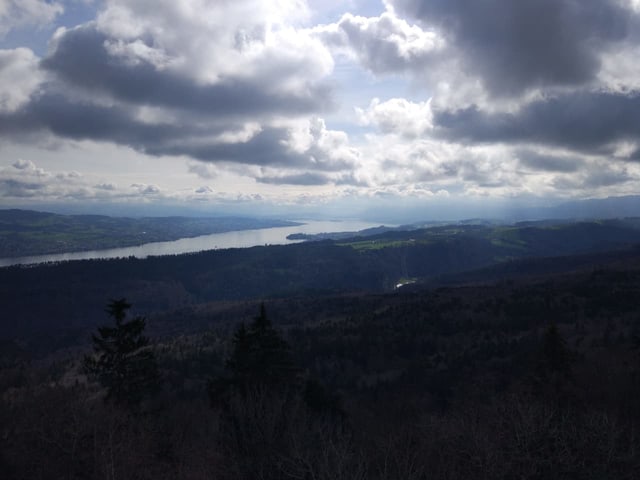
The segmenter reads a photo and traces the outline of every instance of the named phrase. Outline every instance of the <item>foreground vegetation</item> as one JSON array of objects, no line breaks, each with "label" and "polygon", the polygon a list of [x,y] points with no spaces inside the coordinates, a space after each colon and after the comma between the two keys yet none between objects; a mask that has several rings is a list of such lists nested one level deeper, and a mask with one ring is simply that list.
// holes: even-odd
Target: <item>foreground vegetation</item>
[{"label": "foreground vegetation", "polygon": [[[489,283],[374,295],[359,294],[271,299],[261,311],[258,303],[209,303],[152,317],[147,323],[161,387],[134,402],[113,401],[107,385],[85,377],[87,348],[59,351],[37,361],[16,342],[4,344],[2,355],[0,425],[0,468],[8,479],[54,478],[405,479],[636,479],[640,470],[640,361],[637,293],[640,289],[640,259],[638,255],[571,272]],[[181,334],[170,334],[172,324]],[[197,328],[185,336],[188,325]]]},{"label": "foreground vegetation", "polygon": [[0,300],[3,305],[0,340],[0,470],[3,479],[341,479],[637,479],[640,472],[640,320],[637,297],[640,290],[640,254],[636,221],[501,226],[459,225],[277,247],[222,251],[164,258],[74,262],[34,267],[0,269]]}]

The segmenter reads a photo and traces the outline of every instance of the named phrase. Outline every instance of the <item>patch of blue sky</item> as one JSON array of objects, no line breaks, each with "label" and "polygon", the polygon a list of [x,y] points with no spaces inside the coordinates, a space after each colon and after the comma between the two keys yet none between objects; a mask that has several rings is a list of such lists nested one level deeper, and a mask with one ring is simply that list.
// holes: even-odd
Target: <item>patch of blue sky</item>
[{"label": "patch of blue sky", "polygon": [[64,10],[52,23],[45,25],[22,25],[11,29],[4,37],[0,37],[0,49],[13,49],[21,47],[25,47],[31,49],[37,55],[41,57],[47,54],[49,42],[53,34],[58,28],[63,26],[69,28],[94,20],[96,16],[96,11],[103,2],[95,0],[73,0],[63,2]]}]

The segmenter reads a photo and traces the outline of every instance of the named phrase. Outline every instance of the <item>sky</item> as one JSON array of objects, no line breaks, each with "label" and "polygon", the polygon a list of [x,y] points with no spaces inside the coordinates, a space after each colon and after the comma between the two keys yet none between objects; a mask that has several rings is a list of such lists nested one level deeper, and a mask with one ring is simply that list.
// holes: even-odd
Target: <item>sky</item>
[{"label": "sky", "polygon": [[518,206],[640,194],[640,11],[640,0],[324,0],[0,0],[0,207],[95,212],[173,214],[177,212],[352,216],[411,211],[426,217],[483,216]]}]

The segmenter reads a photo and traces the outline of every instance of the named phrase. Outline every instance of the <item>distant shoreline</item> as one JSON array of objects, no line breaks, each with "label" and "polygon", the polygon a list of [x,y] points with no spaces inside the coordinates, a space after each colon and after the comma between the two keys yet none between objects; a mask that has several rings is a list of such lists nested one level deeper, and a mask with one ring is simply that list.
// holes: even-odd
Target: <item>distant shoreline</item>
[{"label": "distant shoreline", "polygon": [[280,221],[286,226],[279,226],[229,231],[191,237],[182,237],[174,240],[157,242],[151,242],[133,246],[36,255],[15,256],[0,258],[0,267],[7,267],[21,265],[30,265],[78,260],[128,258],[128,257],[143,258],[153,256],[176,255],[203,251],[236,248],[248,248],[257,246],[299,243],[299,241],[287,239],[288,235],[298,232],[312,234],[336,230],[352,229],[359,230],[369,228],[373,225],[367,222],[353,221],[325,221],[302,220],[298,221]]},{"label": "distant shoreline", "polygon": [[73,253],[134,247],[157,242],[167,242],[213,234],[280,227],[299,226],[299,222],[241,217],[150,217],[136,218],[93,215],[63,215],[25,210],[0,210],[0,258],[4,259]]}]

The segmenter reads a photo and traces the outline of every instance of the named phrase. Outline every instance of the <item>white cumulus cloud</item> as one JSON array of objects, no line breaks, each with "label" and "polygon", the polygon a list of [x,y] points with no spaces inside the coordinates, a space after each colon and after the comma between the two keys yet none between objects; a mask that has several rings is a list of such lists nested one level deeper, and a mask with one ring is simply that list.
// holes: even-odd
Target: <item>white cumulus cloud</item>
[{"label": "white cumulus cloud", "polygon": [[30,49],[24,48],[18,48],[10,50],[0,50],[0,111],[14,111],[29,101],[32,94],[37,90],[44,78],[44,76],[38,67],[38,59]]},{"label": "white cumulus cloud", "polygon": [[41,0],[0,0],[0,37],[5,35],[13,29],[28,26],[41,26],[50,23],[65,10],[61,2]]}]

